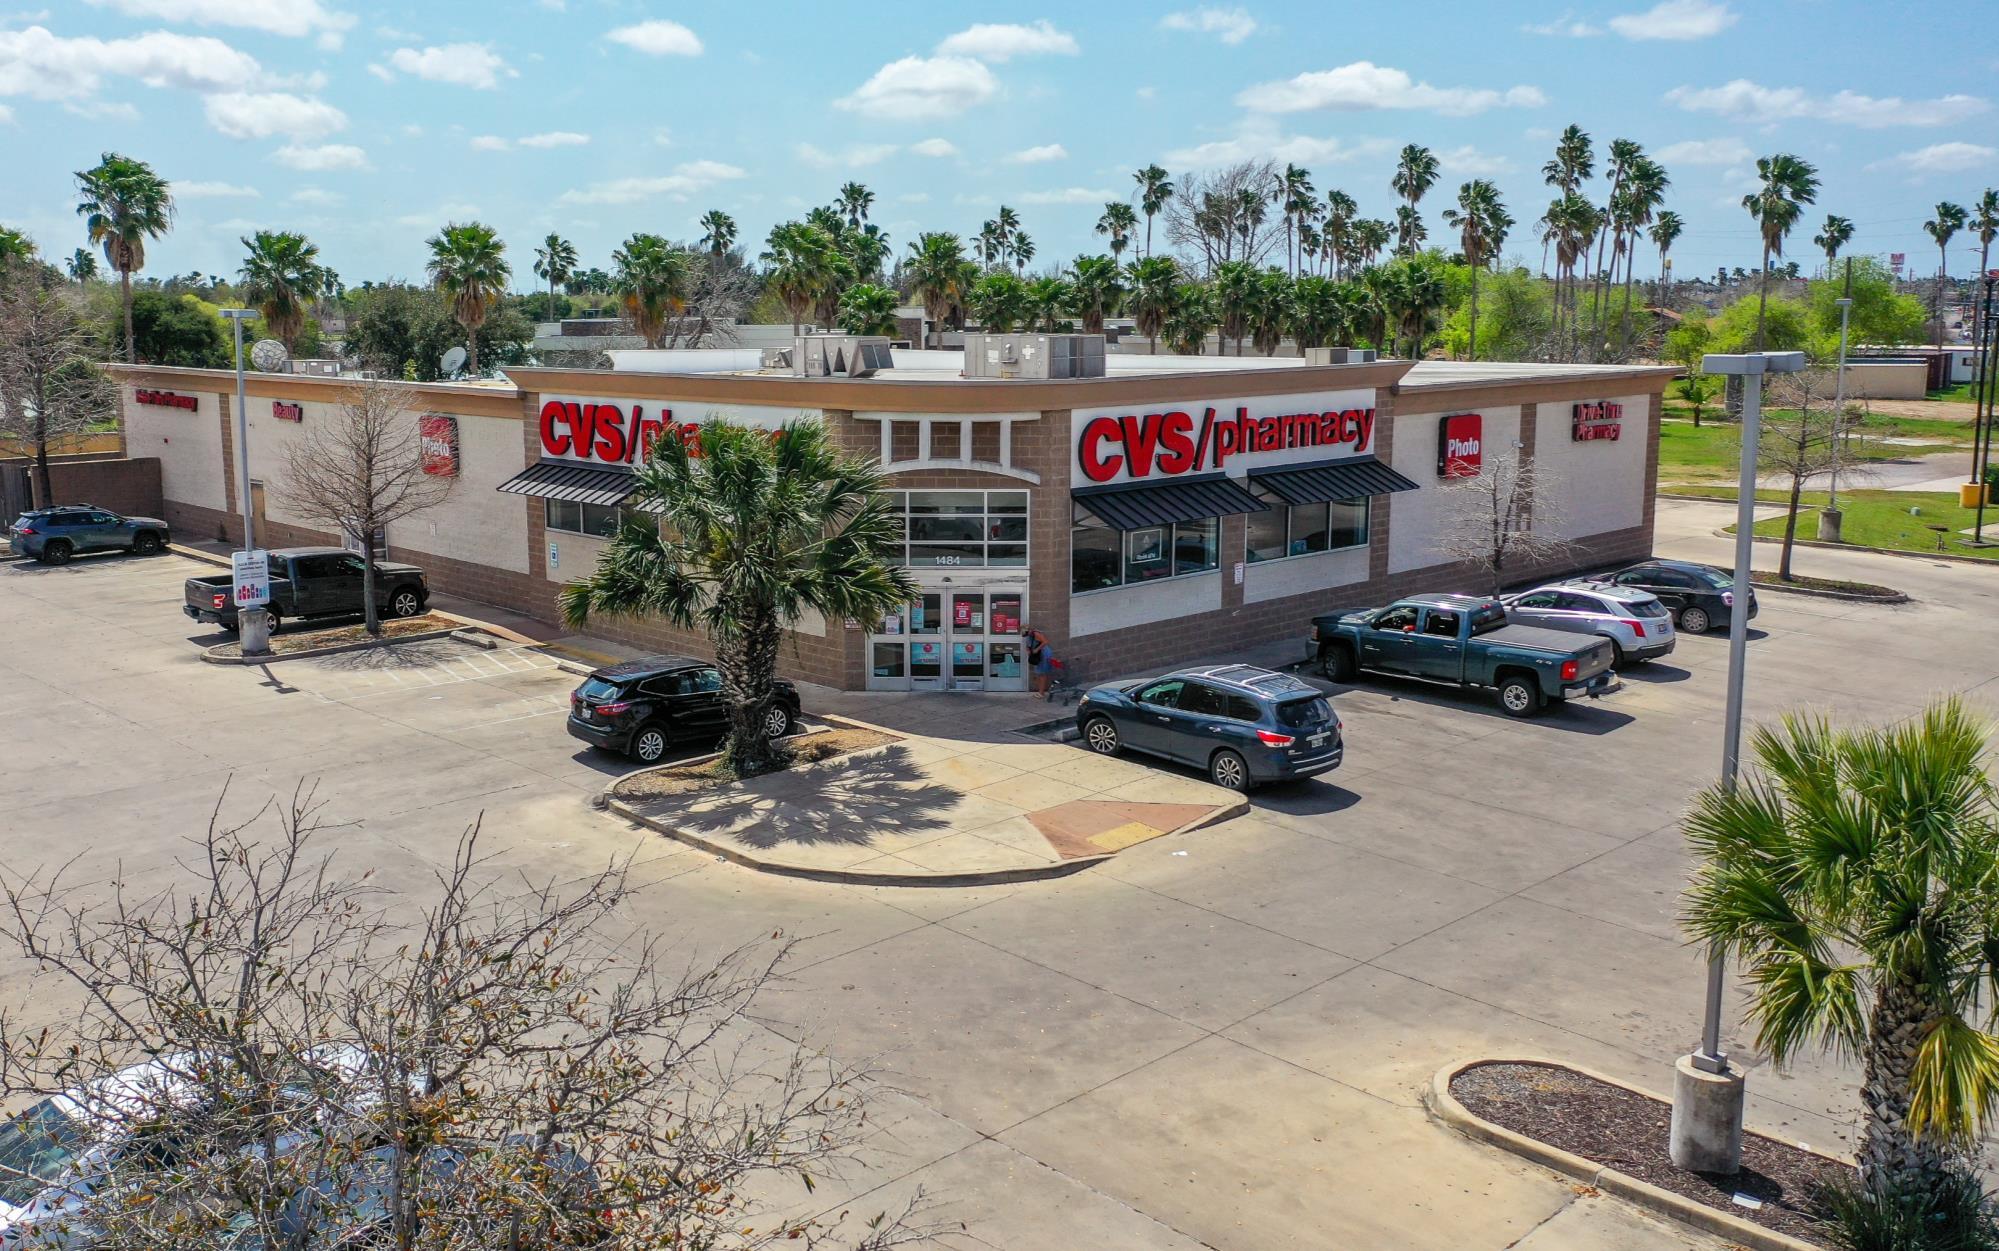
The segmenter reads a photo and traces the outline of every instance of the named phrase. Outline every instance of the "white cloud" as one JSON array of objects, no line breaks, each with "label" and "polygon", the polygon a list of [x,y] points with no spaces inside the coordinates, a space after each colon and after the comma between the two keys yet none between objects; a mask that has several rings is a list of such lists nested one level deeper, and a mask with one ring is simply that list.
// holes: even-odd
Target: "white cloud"
[{"label": "white cloud", "polygon": [[567,131],[549,131],[523,136],[517,141],[521,147],[535,149],[547,149],[565,147],[587,146],[592,138],[586,133]]},{"label": "white cloud", "polygon": [[834,101],[836,107],[878,118],[893,120],[917,120],[955,116],[994,97],[999,93],[999,83],[986,64],[970,58],[941,56],[927,58],[910,56],[888,63],[851,94]]},{"label": "white cloud", "polygon": [[1023,164],[1043,163],[1067,159],[1069,154],[1064,146],[1058,142],[1030,147],[1013,153],[1004,158],[1010,163]]},{"label": "white cloud", "polygon": [[853,145],[837,153],[826,151],[808,143],[799,143],[794,147],[795,156],[807,164],[822,168],[847,167],[864,167],[876,164],[895,154],[899,150],[896,144]]},{"label": "white cloud", "polygon": [[1917,175],[1957,173],[1992,165],[1999,156],[1999,149],[1963,141],[1949,141],[1902,153],[1872,165],[1867,168],[1898,168]]},{"label": "white cloud", "polygon": [[898,202],[909,204],[921,204],[928,203],[931,197],[928,193],[922,192],[901,194],[897,198]]},{"label": "white cloud", "polygon": [[0,105],[0,125],[12,124],[14,120],[12,109],[4,105]]},{"label": "white cloud", "polygon": [[1710,88],[1678,87],[1667,93],[1664,99],[1686,111],[1713,113],[1749,123],[1767,123],[1795,119],[1835,122],[1873,129],[1901,126],[1937,126],[1961,123],[1990,109],[1988,100],[1958,93],[1927,100],[1908,100],[1898,97],[1869,97],[1846,89],[1829,96],[1813,96],[1800,87],[1774,88],[1739,78],[1722,86]]},{"label": "white cloud", "polygon": [[947,140],[940,137],[932,137],[910,145],[909,151],[915,155],[933,158],[946,158],[958,155],[958,149]]},{"label": "white cloud", "polygon": [[1468,116],[1496,107],[1537,107],[1547,104],[1547,97],[1536,87],[1523,85],[1501,90],[1485,88],[1439,87],[1414,80],[1402,70],[1361,61],[1328,70],[1301,73],[1290,79],[1256,84],[1237,94],[1236,103],[1256,112],[1285,113],[1322,109],[1359,110],[1402,109],[1427,110],[1450,116]]},{"label": "white cloud", "polygon": [[678,165],[670,174],[647,177],[630,177],[612,180],[565,192],[559,202],[571,204],[628,204],[658,197],[682,198],[720,182],[747,177],[746,171],[730,164],[709,160],[699,160]]},{"label": "white cloud", "polygon": [[969,57],[983,61],[1004,62],[1016,56],[1043,55],[1077,55],[1080,50],[1073,36],[1058,30],[1044,19],[1031,25],[979,23],[946,38],[937,45],[935,51],[940,56]]},{"label": "white cloud", "polygon": [[320,46],[336,50],[356,21],[352,15],[326,9],[318,0],[87,0],[95,7],[110,7],[127,16],[207,26],[230,26],[290,37],[319,36]]},{"label": "white cloud", "polygon": [[1224,43],[1230,45],[1240,44],[1258,29],[1258,25],[1243,7],[1227,8],[1202,7],[1195,10],[1170,13],[1161,18],[1159,23],[1160,29],[1216,35]]},{"label": "white cloud", "polygon": [[1594,37],[1604,33],[1604,29],[1575,16],[1572,11],[1565,10],[1561,15],[1547,22],[1526,24],[1521,28],[1527,33],[1539,35],[1576,38]]},{"label": "white cloud", "polygon": [[1670,167],[1675,164],[1704,166],[1725,166],[1741,164],[1752,160],[1755,154],[1746,143],[1738,138],[1730,136],[1725,138],[1686,140],[1669,145],[1659,150],[1657,158]]},{"label": "white cloud", "polygon": [[212,91],[236,89],[263,76],[257,60],[216,38],[155,31],[127,38],[59,37],[39,25],[19,30],[0,30],[0,96],[21,95],[43,100],[79,100],[93,95],[107,78],[123,83],[136,81],[152,87]]},{"label": "white cloud", "polygon": [[277,92],[236,92],[212,94],[204,100],[204,113],[210,125],[225,136],[238,139],[262,139],[281,136],[300,141],[320,138],[343,129],[349,120],[341,110],[318,99]]},{"label": "white cloud", "polygon": [[676,22],[663,19],[653,19],[614,29],[605,38],[641,53],[656,56],[700,56],[704,50],[702,42],[689,28]]},{"label": "white cloud", "polygon": [[354,145],[338,144],[310,146],[292,144],[280,147],[273,154],[274,159],[294,169],[309,172],[321,172],[337,170],[356,170],[366,168],[367,162],[364,150]]},{"label": "white cloud", "polygon": [[459,43],[440,46],[429,46],[420,50],[406,47],[395,49],[389,57],[389,65],[397,71],[430,81],[479,89],[497,88],[501,76],[518,76],[488,45],[477,43]]},{"label": "white cloud", "polygon": [[1018,196],[1019,202],[1029,205],[1052,205],[1101,204],[1119,197],[1118,193],[1109,190],[1072,187],[1064,189],[1026,192]]},{"label": "white cloud", "polygon": [[496,152],[508,150],[511,146],[510,142],[504,137],[493,135],[480,135],[473,138],[470,142],[470,147],[475,151],[487,151]]},{"label": "white cloud", "polygon": [[1271,160],[1301,164],[1334,163],[1383,155],[1396,149],[1396,142],[1383,138],[1369,138],[1350,143],[1338,138],[1283,134],[1266,121],[1258,120],[1245,125],[1235,136],[1167,152],[1164,159],[1173,168],[1205,169],[1251,160]]},{"label": "white cloud", "polygon": [[1148,85],[1136,88],[1134,94],[1139,100],[1149,102],[1155,99],[1157,95],[1157,88]]},{"label": "white cloud", "polygon": [[1740,18],[1727,5],[1706,0],[1663,0],[1644,12],[1609,18],[1609,27],[1623,38],[1634,40],[1690,41],[1711,37],[1734,25]]},{"label": "white cloud", "polygon": [[341,202],[343,196],[318,187],[306,186],[291,193],[288,199],[296,203],[319,206],[329,206]]},{"label": "white cloud", "polygon": [[176,199],[237,198],[260,198],[260,193],[253,187],[220,181],[193,181],[177,181],[172,184],[172,192]]},{"label": "white cloud", "polygon": [[1436,153],[1441,169],[1448,173],[1473,177],[1487,177],[1507,173],[1514,169],[1514,162],[1502,156],[1481,152],[1469,144]]}]

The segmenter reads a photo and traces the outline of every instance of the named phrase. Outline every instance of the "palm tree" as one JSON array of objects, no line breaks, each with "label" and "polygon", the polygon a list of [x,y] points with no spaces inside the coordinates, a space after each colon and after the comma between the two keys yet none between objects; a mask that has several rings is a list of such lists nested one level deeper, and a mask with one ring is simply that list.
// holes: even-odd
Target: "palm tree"
[{"label": "palm tree", "polygon": [[1028,289],[1018,276],[1002,269],[986,275],[979,280],[966,297],[967,310],[977,320],[982,331],[989,333],[1012,333],[1028,315]]},{"label": "palm tree", "polygon": [[1296,280],[1274,269],[1267,269],[1257,274],[1251,297],[1248,318],[1252,342],[1267,358],[1274,355],[1291,320],[1292,311],[1291,302]]},{"label": "palm tree", "polygon": [[1168,316],[1173,310],[1181,279],[1180,268],[1174,258],[1148,256],[1127,267],[1129,286],[1128,305],[1138,331],[1148,336],[1151,351],[1157,353],[1158,338]]},{"label": "palm tree", "polygon": [[734,247],[739,234],[737,223],[729,214],[720,210],[707,210],[700,219],[698,223],[703,232],[698,244],[717,261]]},{"label": "palm tree", "polygon": [[86,248],[76,248],[66,266],[71,279],[81,286],[97,277],[98,270],[95,258]]},{"label": "palm tree", "polygon": [[556,311],[556,288],[574,274],[579,262],[578,254],[573,244],[551,231],[546,237],[541,247],[536,250],[534,273],[548,281],[550,298],[549,307],[550,320],[560,321],[560,317]]},{"label": "palm tree", "polygon": [[474,221],[461,225],[448,223],[440,233],[426,242],[432,254],[426,269],[434,285],[450,297],[455,318],[466,329],[470,372],[475,378],[480,374],[477,334],[493,305],[505,294],[512,270],[505,258],[505,246],[492,227]]},{"label": "palm tree", "polygon": [[863,335],[894,336],[898,329],[896,314],[899,299],[895,290],[868,283],[856,283],[842,292],[837,324],[848,334]]},{"label": "palm tree", "polygon": [[1643,157],[1642,145],[1626,139],[1614,139],[1609,146],[1609,162],[1607,173],[1612,183],[1603,211],[1604,220],[1612,227],[1608,235],[1599,234],[1592,276],[1592,309],[1593,337],[1600,341],[1602,337],[1602,304],[1608,280],[1604,268],[1604,249],[1608,244],[1616,244],[1611,267],[1615,267],[1615,254],[1621,254],[1630,211],[1623,199],[1626,184],[1631,172]]},{"label": "palm tree", "polygon": [[870,209],[876,198],[874,193],[861,183],[850,181],[842,185],[838,193],[837,204],[841,211],[845,213],[849,226],[858,230],[866,220]]},{"label": "palm tree", "polygon": [[[1314,271],[1318,268],[1317,259],[1320,255],[1324,244],[1324,235],[1311,220],[1300,220],[1297,226],[1298,273],[1293,277]],[[1315,202],[1311,211],[1316,214],[1319,210]]]},{"label": "palm tree", "polygon": [[1109,245],[1113,259],[1119,258],[1131,240],[1131,236],[1137,225],[1137,213],[1128,203],[1113,201],[1107,203],[1095,227],[1097,233],[1109,236]]},{"label": "palm tree", "polygon": [[891,249],[889,238],[879,226],[871,223],[846,231],[840,239],[840,244],[856,275],[865,281],[877,281],[883,276],[882,271]]},{"label": "palm tree", "polygon": [[1080,322],[1083,333],[1102,334],[1106,316],[1117,312],[1125,292],[1122,269],[1113,257],[1084,255],[1076,258],[1072,266],[1072,278],[1069,288],[1070,310]]},{"label": "palm tree", "polygon": [[[1558,140],[1553,158],[1542,169],[1544,183],[1557,191],[1557,202],[1579,193],[1581,185],[1593,176],[1595,159],[1591,137],[1578,126],[1571,123],[1562,133]],[[1547,274],[1547,244],[1560,241],[1560,224],[1552,219],[1544,219],[1550,228],[1543,236],[1544,246],[1543,277]],[[1558,265],[1557,274],[1558,291],[1561,284],[1561,272]]]},{"label": "palm tree", "polygon": [[954,304],[963,298],[961,274],[965,261],[962,242],[957,235],[946,233],[923,233],[910,246],[911,255],[904,269],[912,291],[924,306],[927,331],[926,344],[945,320]]},{"label": "palm tree", "polygon": [[1223,262],[1216,267],[1210,286],[1219,333],[1218,355],[1225,354],[1226,340],[1233,338],[1236,344],[1236,355],[1241,357],[1243,341],[1249,331],[1251,314],[1255,296],[1258,270],[1251,262],[1239,259]]},{"label": "palm tree", "polygon": [[893,563],[901,541],[901,521],[891,510],[876,466],[835,446],[820,421],[807,419],[787,425],[778,436],[719,420],[701,424],[697,450],[681,439],[658,439],[635,479],[634,504],[660,516],[660,525],[627,525],[609,542],[589,576],[563,587],[559,599],[566,622],[579,631],[600,616],[655,617],[680,628],[706,630],[721,672],[730,727],[721,762],[741,777],[785,764],[790,752],[772,739],[773,684],[784,632],[809,614],[829,619],[875,620],[916,593],[908,573]]},{"label": "palm tree", "polygon": [[978,239],[978,251],[981,264],[989,267],[1005,254],[1005,247],[996,221],[989,219],[982,224]]},{"label": "palm tree", "polygon": [[1308,171],[1287,162],[1284,172],[1277,176],[1273,197],[1283,211],[1286,226],[1287,272],[1295,276],[1298,266],[1293,250],[1293,242],[1297,231],[1317,209],[1316,191]]},{"label": "palm tree", "polygon": [[1999,822],[1984,759],[1991,746],[1989,730],[1955,696],[1931,705],[1924,714],[1880,729],[1840,730],[1819,717],[1794,714],[1754,735],[1756,770],[1736,788],[1714,787],[1696,798],[1684,827],[1699,862],[1685,898],[1684,927],[1690,938],[1739,961],[1752,992],[1748,1017],[1762,1046],[1779,1065],[1812,1048],[1859,1056],[1864,1065],[1862,1138],[1856,1155],[1863,1184],[1878,1193],[1909,1196],[1932,1192],[1999,1106],[1999,1037],[1990,1032],[1991,1006],[1980,999],[1999,974]]},{"label": "palm tree", "polygon": [[1412,205],[1405,204],[1397,206],[1395,230],[1398,241],[1396,251],[1398,255],[1414,255],[1427,239],[1427,231],[1419,211]]},{"label": "palm tree", "polygon": [[146,239],[162,237],[171,227],[174,206],[169,183],[144,162],[116,153],[103,153],[99,166],[75,174],[79,190],[78,214],[85,218],[89,241],[100,246],[107,262],[119,275],[128,364],[136,362],[136,343],[132,312],[132,275],[144,267]]},{"label": "palm tree", "polygon": [[1947,274],[1947,247],[1952,238],[1966,225],[1969,215],[1964,207],[1947,201],[1937,203],[1932,219],[1925,222],[1922,226],[1939,247],[1939,267],[1933,313],[1937,328],[1937,346],[1941,349],[1943,332],[1942,293]]},{"label": "palm tree", "polygon": [[[767,238],[767,249],[759,258],[771,267],[767,280],[791,316],[794,335],[800,331],[802,321],[829,299],[837,310],[841,275],[851,269],[833,237],[819,226],[802,222],[785,222],[773,227]],[[820,321],[822,325],[830,323],[830,317]]]},{"label": "palm tree", "polygon": [[1781,256],[1784,240],[1801,215],[1804,206],[1814,203],[1820,185],[1815,167],[1795,155],[1781,153],[1757,159],[1757,170],[1761,185],[1758,190],[1743,197],[1742,204],[1759,227],[1762,241],[1762,267],[1759,273],[1759,293],[1756,351],[1764,350],[1764,331],[1770,261],[1773,256]]},{"label": "palm tree", "polygon": [[1371,218],[1358,221],[1353,226],[1355,258],[1363,265],[1370,265],[1387,246],[1393,234],[1393,228],[1384,220]]},{"label": "palm tree", "polygon": [[1024,274],[1025,265],[1033,260],[1036,250],[1030,237],[1016,229],[1009,239],[1008,247],[1015,264],[1016,272]]},{"label": "palm tree", "polygon": [[1333,278],[1344,278],[1346,264],[1354,245],[1353,233],[1358,213],[1357,203],[1344,191],[1336,189],[1326,192],[1324,242],[1333,262]]},{"label": "palm tree", "polygon": [[36,247],[24,232],[0,225],[0,268],[4,268],[10,262],[29,259],[35,255]]},{"label": "palm tree", "polygon": [[1049,277],[1027,283],[1025,289],[1024,321],[1028,330],[1044,333],[1058,333],[1072,299],[1071,285],[1059,278]]},{"label": "palm tree", "polygon": [[1266,218],[1267,201],[1263,194],[1253,188],[1245,187],[1238,190],[1233,207],[1232,217],[1241,241],[1241,259],[1249,261],[1252,243],[1256,232]]},{"label": "palm tree", "polygon": [[[1990,274],[1990,256],[1994,240],[1999,237],[1999,189],[1988,188],[1982,194],[1974,206],[1968,225],[1977,233],[1981,248],[1980,275]],[[1983,343],[1983,302],[1976,306],[1976,316],[1973,343]]]},{"label": "palm tree", "polygon": [[659,235],[636,232],[613,254],[613,291],[626,315],[651,349],[663,346],[667,323],[686,307],[689,288],[688,255]]},{"label": "palm tree", "polygon": [[1017,213],[1009,207],[1001,204],[992,222],[995,232],[995,236],[1003,256],[1011,251],[1015,233],[1019,230],[1020,222]]},{"label": "palm tree", "polygon": [[1358,290],[1352,284],[1320,276],[1308,275],[1295,280],[1290,294],[1288,329],[1300,350],[1322,346],[1347,336],[1351,331],[1359,300]]},{"label": "palm tree", "polygon": [[300,233],[259,231],[253,237],[240,240],[249,251],[239,273],[243,285],[241,299],[258,309],[267,329],[291,352],[305,323],[307,304],[321,292],[325,272],[318,262],[318,248]]},{"label": "palm tree", "polygon": [[1488,180],[1477,179],[1462,184],[1456,208],[1444,211],[1443,221],[1459,230],[1461,248],[1470,271],[1468,359],[1477,359],[1478,276],[1497,253],[1514,222],[1501,200],[1496,186]]},{"label": "palm tree", "polygon": [[1625,186],[1619,198],[1618,218],[1624,229],[1624,235],[1618,240],[1616,255],[1622,255],[1625,267],[1624,298],[1620,324],[1620,347],[1627,343],[1631,332],[1630,316],[1635,255],[1637,242],[1653,222],[1671,182],[1664,168],[1656,162],[1640,155],[1627,173]]},{"label": "palm tree", "polygon": [[1172,353],[1186,355],[1200,355],[1204,353],[1206,336],[1217,329],[1219,319],[1213,289],[1209,286],[1196,283],[1182,283],[1175,289],[1170,310],[1163,321],[1162,332]]},{"label": "palm tree", "polygon": [[1849,219],[1835,215],[1828,215],[1819,233],[1812,238],[1813,244],[1823,250],[1826,256],[1828,277],[1832,274],[1839,251],[1851,240],[1855,232],[1854,223]]},{"label": "palm tree", "polygon": [[1388,334],[1390,355],[1394,355],[1405,335],[1410,339],[1410,358],[1421,359],[1424,339],[1435,327],[1438,312],[1445,304],[1446,295],[1441,275],[1414,257],[1398,257],[1373,272],[1374,296],[1380,307]]},{"label": "palm tree", "polygon": [[1398,213],[1398,232],[1401,237],[1400,251],[1409,255],[1422,240],[1421,221],[1417,209],[1418,203],[1436,181],[1439,170],[1438,161],[1430,150],[1418,144],[1408,144],[1401,150],[1396,169],[1391,179],[1391,189],[1406,202],[1408,214]]},{"label": "palm tree", "polygon": [[[1676,213],[1669,210],[1660,213],[1651,227],[1650,236],[1657,247],[1660,260],[1660,280],[1662,293],[1668,276],[1668,258],[1672,244],[1677,241],[1684,229],[1683,219]],[[1663,293],[1655,298],[1662,303],[1664,298]]]},{"label": "palm tree", "polygon": [[1156,164],[1152,164],[1136,172],[1134,178],[1139,190],[1140,207],[1145,217],[1146,226],[1145,239],[1145,256],[1151,258],[1152,221],[1176,192],[1173,183],[1169,181],[1167,171]]}]

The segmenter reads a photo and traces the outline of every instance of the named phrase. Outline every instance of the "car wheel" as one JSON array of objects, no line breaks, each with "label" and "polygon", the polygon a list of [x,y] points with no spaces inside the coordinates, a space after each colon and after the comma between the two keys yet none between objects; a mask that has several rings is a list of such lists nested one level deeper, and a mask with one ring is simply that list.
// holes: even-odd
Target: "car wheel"
[{"label": "car wheel", "polygon": [[405,619],[419,615],[423,610],[423,602],[421,596],[415,591],[407,588],[398,591],[392,596],[390,607],[393,616]]},{"label": "car wheel", "polygon": [[1085,743],[1092,751],[1102,755],[1114,755],[1120,750],[1121,742],[1115,725],[1109,718],[1100,716],[1092,719],[1085,724],[1082,736]]},{"label": "car wheel", "polygon": [[1354,675],[1355,666],[1352,652],[1343,646],[1333,646],[1322,651],[1320,659],[1320,667],[1322,675],[1332,681],[1343,683],[1350,682]]},{"label": "car wheel", "polygon": [[773,704],[764,714],[762,727],[768,738],[775,739],[785,736],[792,732],[793,719],[789,709],[782,704]]},{"label": "car wheel", "polygon": [[283,620],[279,613],[266,607],[265,612],[268,619],[268,633],[275,636],[282,627]]},{"label": "car wheel", "polygon": [[133,554],[143,556],[157,555],[162,549],[162,543],[159,536],[153,532],[147,531],[135,535],[131,549]]},{"label": "car wheel", "polygon": [[53,539],[44,544],[40,557],[41,562],[50,565],[62,565],[68,563],[74,551],[71,542],[65,539]]},{"label": "car wheel", "polygon": [[1612,668],[1622,670],[1627,664],[1626,653],[1619,642],[1615,639],[1611,639],[1613,654]]},{"label": "car wheel", "polygon": [[668,751],[668,741],[664,730],[656,724],[647,724],[639,729],[632,739],[630,754],[638,762],[649,765],[658,763]]},{"label": "car wheel", "polygon": [[1679,629],[1683,632],[1698,634],[1708,633],[1712,623],[1707,610],[1697,607],[1686,607],[1681,610],[1679,621]]},{"label": "car wheel", "polygon": [[1224,749],[1215,753],[1210,762],[1209,775],[1214,784],[1233,791],[1245,791],[1249,784],[1247,765],[1243,757],[1234,751]]},{"label": "car wheel", "polygon": [[1518,675],[1505,678],[1500,684],[1498,690],[1498,699],[1502,708],[1508,715],[1521,718],[1532,717],[1541,710],[1542,697],[1538,686],[1530,679]]}]

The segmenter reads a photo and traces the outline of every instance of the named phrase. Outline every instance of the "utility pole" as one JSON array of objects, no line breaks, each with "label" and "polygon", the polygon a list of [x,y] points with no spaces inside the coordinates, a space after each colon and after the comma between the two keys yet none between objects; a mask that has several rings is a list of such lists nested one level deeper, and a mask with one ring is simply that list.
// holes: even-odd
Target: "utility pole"
[{"label": "utility pole", "polygon": [[1974,448],[1969,487],[1974,491],[1975,523],[1971,546],[1983,547],[1986,542],[1982,536],[1983,516],[1990,491],[1987,479],[1999,399],[1999,378],[1995,378],[1995,349],[1999,349],[1999,333],[1995,333],[1993,318],[1995,275],[1989,271],[1984,277],[1984,290],[1979,319],[1979,334],[1976,342],[1978,381],[1975,398]]},{"label": "utility pole", "polygon": [[1850,311],[1852,306],[1851,285],[1853,260],[1850,256],[1846,261],[1843,297],[1835,301],[1841,312],[1841,329],[1831,436],[1834,451],[1827,506],[1820,511],[1818,525],[1818,539],[1823,542],[1840,542],[1843,518],[1838,508],[1837,491],[1841,434],[1845,419],[1844,405]]},{"label": "utility pole", "polygon": [[[236,385],[234,413],[234,454],[238,500],[242,517],[243,531],[242,552],[256,551],[249,460],[243,323],[256,315],[254,309],[220,309],[221,314],[232,322],[234,334]],[[239,606],[237,615],[240,646],[243,655],[267,655],[269,651],[270,620],[263,608]]]}]

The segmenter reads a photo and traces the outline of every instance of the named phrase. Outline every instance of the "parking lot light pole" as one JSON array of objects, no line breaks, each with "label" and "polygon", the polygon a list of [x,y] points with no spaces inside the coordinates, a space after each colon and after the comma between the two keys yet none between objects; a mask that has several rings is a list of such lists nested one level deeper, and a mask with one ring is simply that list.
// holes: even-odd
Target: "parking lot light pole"
[{"label": "parking lot light pole", "polygon": [[[1725,963],[1720,949],[1709,952],[1703,1026],[1699,1048],[1677,1062],[1669,1144],[1672,1162],[1681,1169],[1728,1174],[1739,1171],[1744,1097],[1743,1073],[1730,1067],[1720,1042]],[[1703,372],[1742,377],[1741,448],[1729,643],[1729,662],[1721,776],[1722,788],[1734,790],[1740,761],[1749,601],[1750,595],[1762,383],[1764,374],[1799,372],[1805,365],[1802,352],[1761,352],[1736,355],[1706,355]]]},{"label": "parking lot light pole", "polygon": [[[221,315],[232,322],[234,334],[236,385],[234,413],[234,454],[238,500],[242,518],[242,551],[255,551],[255,542],[248,447],[245,359],[243,322],[258,315],[252,309],[232,308],[219,310]],[[244,655],[263,655],[269,652],[269,618],[262,608],[238,609],[238,628],[241,650]]]}]

